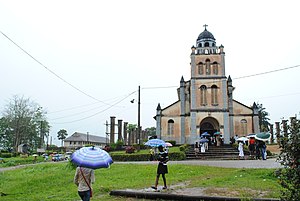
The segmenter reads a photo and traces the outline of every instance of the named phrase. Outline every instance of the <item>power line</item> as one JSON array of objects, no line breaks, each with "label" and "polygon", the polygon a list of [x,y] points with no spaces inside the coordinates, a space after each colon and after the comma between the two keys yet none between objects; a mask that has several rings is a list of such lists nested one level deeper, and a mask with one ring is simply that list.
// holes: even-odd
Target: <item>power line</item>
[{"label": "power line", "polygon": [[[248,75],[243,76],[234,78],[231,79],[234,80],[241,79],[251,77],[258,76],[266,74],[268,74],[281,71],[287,70],[300,67],[300,65],[294,65],[296,66],[287,67],[279,69],[277,69],[269,71],[259,73]],[[144,87],[141,89],[157,89],[172,88],[176,88],[174,87],[178,88],[178,86],[158,86],[154,87],[154,86],[152,87]],[[221,79],[216,81],[206,82],[206,84],[220,82],[224,80],[227,80],[227,78],[223,78]]]},{"label": "power line", "polygon": [[105,111],[106,111],[114,106],[118,104],[133,94],[137,92],[135,91],[131,93],[119,101],[111,105],[107,108],[91,115],[83,118],[67,122],[55,123],[52,124],[63,124],[72,123],[84,120],[90,118],[99,114]]},{"label": "power line", "polygon": [[239,79],[251,77],[262,75],[272,73],[281,71],[286,70],[288,70],[294,68],[300,67],[300,65],[297,65],[293,66],[284,68],[278,69],[273,70],[260,73],[249,75],[239,77],[235,78],[232,79]]},{"label": "power line", "polygon": [[49,72],[58,78],[65,83],[73,88],[86,96],[95,100],[104,104],[109,105],[111,104],[109,104],[104,102],[88,94],[72,84],[64,79],[53,71],[47,67],[42,63],[34,57],[24,49],[15,42],[0,30],[1,34],[4,36],[16,46],[20,49],[26,54],[39,64],[42,66]]},{"label": "power line", "polygon": [[[65,116],[53,118],[48,119],[50,120],[55,120],[71,117],[81,115],[84,113],[91,112],[89,111],[94,111],[104,106],[105,105],[102,105],[97,107],[91,108],[90,109],[75,113]],[[82,107],[93,105],[96,103],[94,103],[92,104],[83,105]],[[72,107],[74,108],[70,108],[70,110],[79,108],[81,107]],[[128,96],[128,94],[127,94],[125,98],[129,97]],[[65,110],[60,110],[63,111],[67,111]],[[131,92],[130,96],[132,94]],[[133,92],[134,93],[137,91]],[[118,99],[117,101],[119,101]]]}]

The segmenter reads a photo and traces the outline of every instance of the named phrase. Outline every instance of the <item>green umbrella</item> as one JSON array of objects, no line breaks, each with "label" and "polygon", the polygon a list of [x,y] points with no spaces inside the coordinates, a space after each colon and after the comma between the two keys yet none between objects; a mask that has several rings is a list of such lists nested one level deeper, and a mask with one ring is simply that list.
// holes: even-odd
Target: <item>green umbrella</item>
[{"label": "green umbrella", "polygon": [[270,136],[270,133],[269,133],[261,132],[263,133],[258,133],[255,135],[255,139],[263,141],[265,141],[269,140]]}]

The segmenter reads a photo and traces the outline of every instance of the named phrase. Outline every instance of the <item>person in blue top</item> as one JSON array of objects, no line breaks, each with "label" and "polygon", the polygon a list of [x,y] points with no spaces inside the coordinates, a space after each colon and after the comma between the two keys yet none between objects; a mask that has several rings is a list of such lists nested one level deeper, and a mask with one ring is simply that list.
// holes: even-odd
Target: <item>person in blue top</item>
[{"label": "person in blue top", "polygon": [[158,148],[159,152],[158,155],[158,159],[159,163],[158,163],[156,179],[155,184],[154,186],[150,186],[154,189],[157,190],[158,182],[161,174],[163,179],[164,185],[163,189],[167,189],[166,179],[165,176],[168,172],[167,162],[169,161],[168,153],[165,151],[162,145],[161,144]]}]

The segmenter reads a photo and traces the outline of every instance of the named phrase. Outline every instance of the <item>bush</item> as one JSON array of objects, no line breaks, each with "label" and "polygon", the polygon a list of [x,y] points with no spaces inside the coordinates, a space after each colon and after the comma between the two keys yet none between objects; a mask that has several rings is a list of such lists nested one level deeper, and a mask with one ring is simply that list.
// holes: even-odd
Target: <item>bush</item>
[{"label": "bush", "polygon": [[106,152],[110,152],[111,151],[111,147],[107,145],[102,149],[106,151]]},{"label": "bush", "polygon": [[[123,153],[125,154],[119,153],[111,153],[111,156],[114,161],[149,161],[150,155],[151,154],[145,153],[139,153],[129,154]],[[179,160],[184,160],[186,157],[185,153],[180,151],[181,152],[173,152],[169,153],[169,159],[174,161]]]},{"label": "bush", "polygon": [[180,146],[179,149],[180,151],[185,152],[188,150],[189,146],[188,144],[184,144]]},{"label": "bush", "polygon": [[300,121],[295,118],[291,118],[290,126],[289,124],[288,129],[290,133],[285,132],[284,136],[280,139],[280,146],[282,149],[281,153],[278,159],[284,167],[284,169],[278,172],[278,176],[280,179],[280,183],[283,188],[281,196],[281,200],[289,201],[292,200],[299,200],[300,194]]},{"label": "bush", "polygon": [[4,158],[11,158],[12,156],[12,154],[10,153],[1,153],[1,157]]},{"label": "bush", "polygon": [[115,161],[148,161],[149,159],[149,154],[126,154],[112,153],[111,156],[114,162]]},{"label": "bush", "polygon": [[127,146],[125,150],[125,152],[130,154],[135,152],[135,148],[132,146]]}]

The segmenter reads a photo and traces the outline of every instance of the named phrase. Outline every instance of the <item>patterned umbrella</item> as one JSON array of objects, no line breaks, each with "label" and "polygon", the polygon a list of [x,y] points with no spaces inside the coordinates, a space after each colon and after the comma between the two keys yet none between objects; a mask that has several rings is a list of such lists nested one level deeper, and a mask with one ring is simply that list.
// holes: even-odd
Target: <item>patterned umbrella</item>
[{"label": "patterned umbrella", "polygon": [[95,147],[84,147],[74,152],[71,156],[71,161],[78,166],[85,167],[93,169],[104,168],[108,168],[113,162],[113,161],[110,155],[105,151],[99,148]]},{"label": "patterned umbrella", "polygon": [[160,145],[165,147],[166,145],[165,141],[164,141],[160,139],[152,139],[148,140],[145,144],[145,145],[153,147],[157,147],[160,146]]}]

